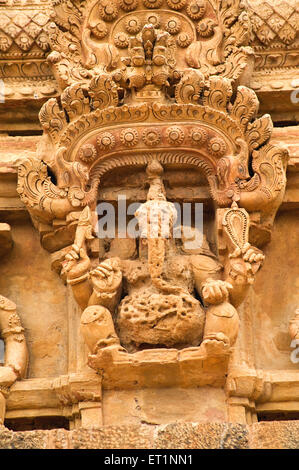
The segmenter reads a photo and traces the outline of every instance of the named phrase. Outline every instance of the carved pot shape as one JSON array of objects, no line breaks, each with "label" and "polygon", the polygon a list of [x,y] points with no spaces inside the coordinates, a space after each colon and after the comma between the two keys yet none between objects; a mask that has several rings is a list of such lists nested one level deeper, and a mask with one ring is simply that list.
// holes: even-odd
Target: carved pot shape
[{"label": "carved pot shape", "polygon": [[198,301],[187,292],[179,292],[176,294],[163,294],[149,289],[139,292],[135,292],[131,295],[125,297],[119,305],[117,322],[121,343],[126,347],[145,345],[173,347],[188,346],[198,346],[202,339],[205,316],[205,313]]},{"label": "carved pot shape", "polygon": [[238,334],[239,326],[239,316],[237,310],[227,301],[221,303],[216,305],[212,305],[208,308],[205,327],[205,339],[216,339],[224,341],[228,346],[232,346],[235,342]]},{"label": "carved pot shape", "polygon": [[96,305],[94,306],[90,306],[85,309],[81,317],[81,321],[80,330],[91,353],[95,354],[97,347],[104,347],[114,345],[119,345],[119,341],[114,330],[114,326],[110,311],[106,307]]}]

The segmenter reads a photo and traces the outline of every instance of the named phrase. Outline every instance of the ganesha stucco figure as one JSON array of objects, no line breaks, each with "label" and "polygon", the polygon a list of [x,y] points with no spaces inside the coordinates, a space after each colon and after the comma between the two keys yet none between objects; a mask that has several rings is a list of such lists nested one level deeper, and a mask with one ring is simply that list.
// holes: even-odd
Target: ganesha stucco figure
[{"label": "ganesha stucco figure", "polygon": [[[254,265],[256,272],[264,258],[261,252],[247,243],[240,252],[231,255],[230,269],[225,269],[212,252],[205,237],[197,248],[188,248],[188,239],[195,236],[198,229],[190,227],[182,227],[180,238],[173,237],[173,229],[176,219],[176,209],[173,203],[167,201],[162,177],[163,169],[158,161],[153,160],[147,167],[149,186],[147,201],[140,206],[135,215],[138,221],[140,232],[138,243],[138,257],[136,253],[135,239],[125,239],[126,248],[118,251],[121,257],[106,252],[106,259],[93,269],[86,251],[86,247],[84,238],[88,230],[88,214],[87,209],[79,222],[75,241],[64,262],[63,272],[72,288],[75,298],[83,311],[81,319],[81,331],[92,354],[110,353],[118,361],[139,349],[152,348],[176,348],[190,352],[199,357],[228,353],[236,340],[239,324],[239,318],[236,308],[242,300],[251,281],[248,267]],[[122,242],[115,239],[114,243]]]}]

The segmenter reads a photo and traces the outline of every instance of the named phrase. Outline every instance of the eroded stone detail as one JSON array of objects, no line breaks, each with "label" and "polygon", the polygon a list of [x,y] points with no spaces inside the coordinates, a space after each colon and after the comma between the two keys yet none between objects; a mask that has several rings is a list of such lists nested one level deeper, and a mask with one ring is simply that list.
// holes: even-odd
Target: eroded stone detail
[{"label": "eroded stone detail", "polygon": [[[19,315],[17,313],[15,303],[0,294],[0,338],[4,340],[5,352],[4,364],[0,364],[0,426],[3,425],[4,421],[6,406],[6,399],[9,395],[10,389],[14,382],[24,377],[26,373],[28,357],[27,347],[24,332]],[[5,238],[5,229],[7,224],[1,224],[4,233],[0,230],[1,257],[4,254],[3,249],[7,248],[3,242],[3,238]],[[12,247],[10,246],[7,251]]]}]

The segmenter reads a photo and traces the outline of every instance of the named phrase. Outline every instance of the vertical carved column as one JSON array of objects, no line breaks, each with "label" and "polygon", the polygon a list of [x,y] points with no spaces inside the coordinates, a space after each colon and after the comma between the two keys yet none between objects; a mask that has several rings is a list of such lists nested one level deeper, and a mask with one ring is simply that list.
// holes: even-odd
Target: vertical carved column
[{"label": "vertical carved column", "polygon": [[3,424],[5,415],[5,400],[9,393],[10,388],[16,380],[23,378],[25,376],[28,362],[28,353],[25,339],[24,330],[22,327],[20,319],[16,311],[16,306],[13,302],[0,295],[0,333],[4,340],[5,346],[5,360],[4,365],[0,369],[0,424]]},{"label": "vertical carved column", "polygon": [[71,373],[67,375],[59,377],[53,381],[53,387],[61,403],[63,410],[63,414],[70,420],[70,429],[76,429],[80,427],[86,427],[84,428],[99,426],[103,424],[102,413],[102,381],[100,377],[92,371],[88,373]]},{"label": "vertical carved column", "polygon": [[[256,420],[254,397],[259,387],[260,379],[255,368],[253,345],[252,316],[249,287],[253,283],[255,274],[259,268],[264,257],[261,252],[249,244],[249,225],[250,221],[249,214],[234,203],[230,209],[219,209],[217,216],[219,253],[225,266],[225,276],[234,285],[236,294],[232,300],[237,305],[240,318],[240,329],[229,363],[226,387],[229,421],[238,423],[249,424]],[[251,254],[247,257],[246,252]]]},{"label": "vertical carved column", "polygon": [[[0,426],[4,423],[6,407],[6,399],[9,394],[10,388],[16,380],[23,378],[26,373],[28,362],[28,352],[24,332],[19,315],[17,313],[15,304],[0,294],[0,337],[4,340],[5,350],[5,355],[4,364],[0,369]],[[10,251],[13,245],[10,225],[3,223],[0,226],[0,256]]]}]

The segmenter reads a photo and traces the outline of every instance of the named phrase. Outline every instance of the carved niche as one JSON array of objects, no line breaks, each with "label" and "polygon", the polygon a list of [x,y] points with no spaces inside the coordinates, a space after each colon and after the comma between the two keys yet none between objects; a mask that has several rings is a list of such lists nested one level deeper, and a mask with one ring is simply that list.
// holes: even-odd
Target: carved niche
[{"label": "carved niche", "polygon": [[[36,158],[25,161],[19,168],[18,191],[40,233],[42,246],[59,257],[58,271],[72,289],[76,300],[82,309],[81,332],[90,351],[89,365],[97,371],[104,371],[106,383],[120,380],[120,369],[128,383],[138,380],[141,385],[147,378],[142,372],[150,362],[161,368],[171,366],[175,374],[159,374],[161,384],[178,383],[178,375],[185,384],[190,380],[198,384],[216,383],[223,385],[229,357],[236,340],[240,321],[237,310],[264,259],[260,247],[270,240],[272,225],[285,191],[287,152],[269,143],[273,127],[270,115],[257,118],[259,103],[254,92],[245,86],[252,69],[252,50],[247,46],[252,30],[244,1],[189,0],[110,0],[90,1],[55,1],[55,21],[49,25],[51,52],[48,59],[61,89],[60,99],[49,99],[39,113],[44,133]],[[166,199],[165,174],[172,169],[183,172],[200,172],[206,180],[215,209],[217,250],[212,251],[204,236],[200,250],[188,250],[184,236],[179,240],[164,236],[162,222],[154,234],[140,239],[137,252],[135,242],[128,239],[124,248],[120,240],[114,240],[109,250],[99,256],[94,247],[94,211],[106,178],[111,174],[142,173],[145,191],[143,203],[135,214],[142,232],[148,229],[148,211],[152,209],[168,215],[168,228],[173,227],[177,215],[174,203]],[[188,227],[195,237],[195,227]]]},{"label": "carved niche", "polygon": [[[0,294],[0,338],[3,339],[5,347],[4,364],[0,364],[0,428],[4,421],[6,406],[6,399],[9,395],[10,389],[16,380],[24,378],[27,368],[28,358],[28,354],[24,330],[22,326],[20,318],[17,312],[15,303]],[[12,249],[12,240],[10,226],[5,223],[0,223],[0,259]]]}]

